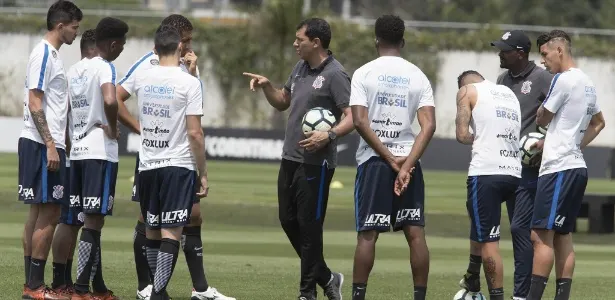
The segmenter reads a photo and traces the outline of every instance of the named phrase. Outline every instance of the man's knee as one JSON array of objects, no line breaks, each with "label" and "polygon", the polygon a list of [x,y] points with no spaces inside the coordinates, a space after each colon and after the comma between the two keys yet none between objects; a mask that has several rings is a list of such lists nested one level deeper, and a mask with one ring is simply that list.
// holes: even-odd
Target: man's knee
[{"label": "man's knee", "polygon": [[38,210],[37,216],[37,220],[42,220],[46,222],[47,223],[58,223],[59,218],[61,213],[61,205],[59,204],[54,204],[51,203],[47,204],[41,204]]},{"label": "man's knee", "polygon": [[84,227],[90,229],[98,231],[101,231],[104,225],[105,221],[105,217],[104,215],[94,214],[86,214],[84,221]]},{"label": "man's knee", "polygon": [[190,220],[190,224],[187,225],[187,227],[194,227],[201,226],[203,221],[202,218],[200,207],[199,203],[195,203],[192,208],[191,213]]},{"label": "man's knee", "polygon": [[403,230],[405,234],[406,238],[409,243],[416,242],[420,242],[425,240],[425,232],[423,227],[419,226],[413,226],[407,225],[409,226],[404,226]]},{"label": "man's knee", "polygon": [[368,231],[362,231],[358,232],[357,236],[357,240],[358,244],[375,244],[377,241],[380,233],[375,230],[370,230]]}]

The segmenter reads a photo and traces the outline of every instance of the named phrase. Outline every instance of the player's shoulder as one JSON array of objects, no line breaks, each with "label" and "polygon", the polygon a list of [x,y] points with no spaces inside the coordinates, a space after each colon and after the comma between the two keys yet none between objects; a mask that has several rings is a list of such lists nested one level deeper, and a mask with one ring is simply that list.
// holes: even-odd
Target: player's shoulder
[{"label": "player's shoulder", "polygon": [[35,45],[32,49],[30,53],[30,57],[38,57],[49,56],[51,53],[52,47],[50,47],[48,43],[47,43],[43,40],[40,41],[40,42]]},{"label": "player's shoulder", "polygon": [[498,75],[496,82],[498,84],[503,84],[504,80],[508,75],[509,77],[509,71],[507,70],[502,72]]},{"label": "player's shoulder", "polygon": [[87,64],[88,64],[90,59],[86,58],[83,58],[72,65],[68,68],[67,75],[71,76],[72,75],[75,73],[79,73],[82,69],[86,68]]},{"label": "player's shoulder", "polygon": [[133,72],[137,70],[145,69],[149,69],[159,65],[159,57],[152,51],[150,51],[137,59],[129,69],[129,73]]}]

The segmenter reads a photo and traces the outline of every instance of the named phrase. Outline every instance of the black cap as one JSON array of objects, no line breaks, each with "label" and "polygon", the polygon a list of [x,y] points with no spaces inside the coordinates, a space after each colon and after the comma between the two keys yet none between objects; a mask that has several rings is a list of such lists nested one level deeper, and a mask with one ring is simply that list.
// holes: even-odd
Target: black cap
[{"label": "black cap", "polygon": [[527,53],[529,53],[531,49],[532,44],[529,38],[523,31],[519,30],[514,30],[504,33],[501,38],[501,39],[497,41],[491,42],[491,46],[494,46],[503,51],[518,50],[522,50]]}]

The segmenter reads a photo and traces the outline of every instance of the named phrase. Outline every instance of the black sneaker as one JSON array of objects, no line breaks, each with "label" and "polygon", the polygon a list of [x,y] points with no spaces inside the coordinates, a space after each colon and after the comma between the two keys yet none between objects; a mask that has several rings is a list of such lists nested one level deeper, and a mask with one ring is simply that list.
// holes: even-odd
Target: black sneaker
[{"label": "black sneaker", "polygon": [[329,282],[324,288],[324,293],[327,297],[330,300],[342,300],[342,287],[344,279],[344,278],[343,274],[339,273],[332,272],[332,274],[331,278]]},{"label": "black sneaker", "polygon": [[472,274],[466,273],[463,277],[459,283],[459,286],[469,291],[469,292],[476,293],[480,291],[480,275],[476,274]]}]

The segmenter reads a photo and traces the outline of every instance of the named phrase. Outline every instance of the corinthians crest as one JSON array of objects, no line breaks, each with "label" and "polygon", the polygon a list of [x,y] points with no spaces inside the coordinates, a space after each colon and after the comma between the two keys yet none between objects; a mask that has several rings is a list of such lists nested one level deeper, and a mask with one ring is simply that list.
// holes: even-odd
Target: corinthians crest
[{"label": "corinthians crest", "polygon": [[529,94],[531,92],[531,88],[532,82],[530,81],[524,81],[521,88],[521,93],[524,94]]}]

